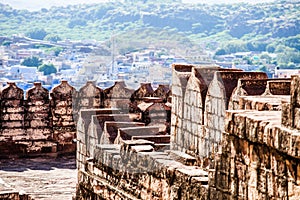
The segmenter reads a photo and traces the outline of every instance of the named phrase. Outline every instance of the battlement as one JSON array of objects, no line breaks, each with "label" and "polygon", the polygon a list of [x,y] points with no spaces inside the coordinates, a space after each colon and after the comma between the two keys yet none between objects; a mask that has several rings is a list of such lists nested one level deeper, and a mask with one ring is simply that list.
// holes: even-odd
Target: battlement
[{"label": "battlement", "polygon": [[[144,121],[140,118],[148,119],[147,123],[152,122],[149,118],[149,107],[147,113],[139,110],[137,106],[139,102],[143,102],[144,96],[155,97],[162,99],[161,103],[166,102],[170,93],[169,86],[160,85],[154,92],[150,84],[144,84],[136,91],[127,88],[124,82],[117,82],[111,87],[103,90],[90,81],[84,86],[77,91],[66,81],[61,81],[61,83],[50,91],[44,88],[41,83],[36,82],[33,87],[25,92],[21,89],[13,82],[9,82],[0,92],[0,158],[15,157],[39,156],[42,155],[55,156],[66,153],[75,153],[76,149],[76,140],[77,125],[79,118],[87,120],[85,124],[84,130],[91,129],[91,133],[95,128],[89,126],[92,114],[114,114],[123,113],[128,115],[130,110],[138,115],[136,121]],[[143,90],[145,86],[151,88],[150,92]],[[100,142],[100,136],[95,138]],[[79,116],[79,111],[81,111],[82,117]],[[103,109],[99,113],[97,109]],[[108,119],[104,119],[102,125]],[[161,116],[166,118],[167,114]],[[122,120],[117,117],[117,121]],[[171,121],[166,119],[164,121]]]},{"label": "battlement", "polygon": [[[300,198],[299,167],[300,159],[299,146],[300,138],[298,122],[300,115],[298,111],[299,104],[298,99],[300,78],[296,75],[290,79],[268,79],[265,73],[251,72],[245,72],[233,69],[223,69],[217,66],[174,65],[172,81],[172,100],[163,105],[162,100],[149,98],[145,101],[134,104],[136,111],[147,113],[148,117],[145,124],[136,124],[136,118],[124,126],[125,122],[105,121],[102,130],[98,129],[97,133],[101,135],[101,140],[94,148],[94,156],[88,158],[84,150],[85,144],[79,142],[78,157],[79,182],[77,192],[77,199],[97,198],[112,199],[257,199],[269,198],[274,199],[284,198],[295,199]],[[170,113],[170,135],[165,131],[158,131],[166,121],[155,120],[158,115],[165,119],[161,113],[160,109],[167,111],[169,107]],[[139,91],[134,93],[140,100],[152,93],[148,85]],[[154,126],[147,122],[148,118],[156,122]],[[88,130],[85,135],[90,135]],[[146,119],[143,115],[140,119]]]},{"label": "battlement", "polygon": [[294,76],[290,79],[268,79],[264,72],[246,72],[234,69],[223,69],[217,66],[173,65],[172,87],[161,85],[155,91],[150,84],[144,83],[135,91],[127,88],[124,82],[116,82],[114,86],[103,90],[90,81],[78,91],[77,91],[65,81],[50,91],[44,89],[40,83],[35,83],[33,88],[27,91],[24,98],[24,92],[13,83],[9,83],[0,93],[0,149],[1,155],[13,156],[52,155],[76,151],[76,158],[78,177],[76,199],[288,199],[300,199],[300,154],[299,150],[300,140],[300,76]]}]

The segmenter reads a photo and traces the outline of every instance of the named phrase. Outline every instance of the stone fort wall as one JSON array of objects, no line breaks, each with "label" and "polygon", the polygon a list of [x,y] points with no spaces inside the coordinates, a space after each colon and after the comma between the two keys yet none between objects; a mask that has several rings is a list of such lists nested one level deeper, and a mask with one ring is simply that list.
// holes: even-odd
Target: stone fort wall
[{"label": "stone fort wall", "polygon": [[[107,115],[107,110],[97,109],[92,112],[84,110],[79,111],[79,120],[77,132],[77,157],[78,179],[76,199],[296,199],[300,199],[300,158],[299,154],[300,138],[300,104],[299,100],[300,88],[300,76],[295,76],[290,79],[268,79],[266,73],[256,72],[245,72],[234,69],[223,69],[217,66],[173,65],[172,92],[172,100],[163,105],[154,99],[143,102],[135,102],[131,107],[150,112],[151,108],[155,108],[156,116],[165,116],[160,113],[165,112],[170,108],[170,134],[160,127],[166,124],[159,120],[156,124],[136,122],[137,116],[120,114],[111,109]],[[146,90],[147,86],[143,86],[138,97],[145,97],[142,92]],[[93,137],[92,145],[87,143]],[[97,118],[100,125],[94,123]]]},{"label": "stone fort wall", "polygon": [[[62,153],[76,153],[76,138],[77,124],[80,110],[97,109],[104,108],[115,109],[114,113],[127,113],[131,110],[141,117],[136,121],[142,121],[142,117],[147,119],[147,114],[142,114],[143,112],[136,106],[136,100],[141,101],[143,97],[156,95],[150,84],[146,84],[152,91],[142,90],[144,92],[135,91],[127,88],[124,82],[116,82],[115,85],[104,90],[98,87],[92,82],[88,82],[78,91],[65,81],[63,81],[50,91],[42,87],[41,83],[34,83],[34,87],[25,92],[21,89],[13,82],[7,83],[7,86],[0,91],[0,158],[38,156],[44,155],[55,156]],[[161,85],[155,92],[166,96],[169,87]],[[89,141],[91,141],[95,137],[90,136]],[[165,92],[161,92],[162,88],[166,88]],[[89,129],[87,124],[85,130]],[[141,84],[142,89],[145,84]],[[86,112],[90,115],[92,113]]]},{"label": "stone fort wall", "polygon": [[40,83],[35,83],[33,88],[25,92],[10,82],[0,93],[0,157],[52,155],[76,151],[76,157],[78,176],[76,199],[296,199],[300,198],[300,83],[300,76],[294,76],[290,79],[268,79],[265,73],[257,72],[245,72],[235,69],[223,69],[217,66],[173,65],[172,87],[161,86],[155,90],[147,82],[135,91],[127,88],[123,82],[117,82],[110,88],[102,89],[89,82],[77,91],[65,81],[50,91],[44,89]]}]

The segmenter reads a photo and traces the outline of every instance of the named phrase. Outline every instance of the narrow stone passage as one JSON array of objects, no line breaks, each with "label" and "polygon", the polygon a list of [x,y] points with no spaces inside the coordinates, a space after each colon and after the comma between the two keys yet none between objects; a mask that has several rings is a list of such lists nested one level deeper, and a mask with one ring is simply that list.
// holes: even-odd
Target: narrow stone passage
[{"label": "narrow stone passage", "polygon": [[[75,189],[77,180],[77,174],[76,169],[75,156],[67,156],[69,157],[55,158],[34,158],[10,160],[0,160],[0,189],[13,190],[21,193],[25,193],[30,195],[33,199],[44,200],[55,200],[60,199],[67,200],[71,200],[75,193]],[[1,184],[3,188],[1,189]]]}]

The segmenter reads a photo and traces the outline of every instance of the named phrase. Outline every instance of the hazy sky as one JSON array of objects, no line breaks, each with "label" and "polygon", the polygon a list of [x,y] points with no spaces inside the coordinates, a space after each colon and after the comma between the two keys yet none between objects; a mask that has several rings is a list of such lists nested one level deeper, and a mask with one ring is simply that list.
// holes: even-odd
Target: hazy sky
[{"label": "hazy sky", "polygon": [[[7,4],[11,5],[14,8],[18,9],[39,10],[42,8],[49,8],[52,6],[64,6],[70,4],[74,4],[93,3],[106,2],[109,0],[0,0],[0,3]],[[247,2],[253,3],[270,2],[274,0],[272,0],[183,0],[184,3],[210,3],[208,4],[215,3],[228,3]]]}]

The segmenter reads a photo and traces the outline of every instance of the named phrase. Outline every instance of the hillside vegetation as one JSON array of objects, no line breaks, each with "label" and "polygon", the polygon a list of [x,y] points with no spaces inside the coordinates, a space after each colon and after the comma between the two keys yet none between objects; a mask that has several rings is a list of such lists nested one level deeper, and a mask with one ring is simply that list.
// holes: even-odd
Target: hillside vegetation
[{"label": "hillside vegetation", "polygon": [[226,4],[219,5],[187,4],[157,1],[136,1],[115,2],[87,5],[75,5],[64,7],[54,7],[33,12],[13,9],[7,5],[0,4],[0,35],[7,36],[21,33],[35,39],[57,40],[70,39],[74,40],[91,39],[106,41],[109,46],[113,38],[118,48],[121,53],[136,48],[141,48],[150,46],[183,49],[205,48],[215,51],[218,55],[240,51],[249,51],[290,52],[299,53],[300,45],[300,3],[295,1],[282,1],[274,3],[254,4]]}]

